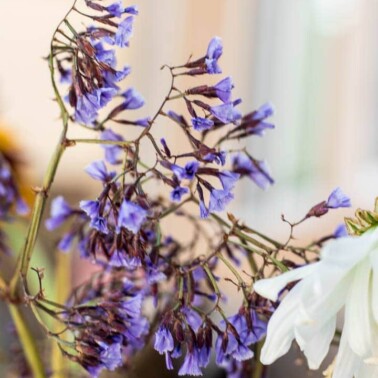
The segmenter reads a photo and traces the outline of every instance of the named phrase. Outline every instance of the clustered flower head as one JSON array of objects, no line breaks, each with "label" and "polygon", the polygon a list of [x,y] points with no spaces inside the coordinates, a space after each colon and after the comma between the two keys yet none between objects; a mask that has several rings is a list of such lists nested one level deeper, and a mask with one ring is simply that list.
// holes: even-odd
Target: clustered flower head
[{"label": "clustered flower head", "polygon": [[[111,119],[118,115],[125,110],[137,109],[144,105],[144,98],[132,87],[123,92],[119,84],[130,74],[130,66],[117,67],[117,63],[115,47],[123,48],[128,47],[133,33],[134,15],[138,14],[137,6],[123,7],[120,1],[103,7],[99,1],[85,1],[87,7],[100,13],[99,15],[87,16],[93,19],[98,24],[89,26],[86,31],[78,33],[70,26],[74,41],[68,49],[64,40],[67,36],[63,34],[62,40],[54,47],[57,51],[56,58],[57,67],[61,76],[61,82],[69,85],[67,100],[74,110],[73,119],[77,122],[90,127],[95,128],[99,126],[99,111],[107,106],[111,101],[119,98],[121,102],[109,112],[107,119]],[[129,121],[144,124],[147,120]]]},{"label": "clustered flower head", "polygon": [[128,279],[125,275],[118,272],[111,274],[103,274],[95,277],[86,284],[76,290],[69,302],[70,308],[61,314],[63,321],[72,332],[73,336],[72,347],[70,351],[64,350],[65,355],[85,368],[93,377],[97,377],[103,369],[112,371],[126,363],[128,357],[144,346],[146,336],[149,330],[149,324],[147,320],[142,314],[143,291]]}]

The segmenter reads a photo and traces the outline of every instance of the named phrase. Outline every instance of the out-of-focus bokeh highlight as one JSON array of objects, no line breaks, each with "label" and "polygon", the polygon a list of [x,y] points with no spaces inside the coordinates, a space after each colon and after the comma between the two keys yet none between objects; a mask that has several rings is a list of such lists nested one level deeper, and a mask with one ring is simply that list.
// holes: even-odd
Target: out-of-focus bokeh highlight
[{"label": "out-of-focus bokeh highlight", "polygon": [[[124,62],[132,66],[132,74],[127,84],[136,87],[146,98],[147,105],[143,110],[144,115],[154,114],[169,87],[168,74],[159,68],[164,64],[181,64],[191,55],[202,56],[209,40],[216,35],[223,37],[224,54],[220,61],[224,74],[232,77],[236,86],[235,94],[243,99],[242,110],[256,108],[268,100],[274,105],[276,130],[253,142],[252,151],[256,157],[267,159],[277,184],[266,192],[262,192],[250,182],[245,182],[239,189],[232,211],[243,220],[260,230],[284,239],[289,229],[281,220],[281,213],[294,222],[302,217],[312,205],[326,198],[333,188],[340,186],[351,198],[354,207],[370,208],[378,191],[378,43],[378,1],[374,0],[155,0],[134,0],[140,11],[135,23],[135,34],[130,47],[124,54]],[[18,139],[34,185],[39,184],[60,131],[57,106],[53,103],[46,60],[51,33],[70,5],[68,0],[1,0],[0,5],[0,43],[2,54],[0,61],[0,121],[10,127]],[[66,151],[53,191],[64,192],[74,198],[80,195],[94,195],[97,188],[83,172],[83,167],[103,152],[97,146],[82,146]],[[352,216],[353,210],[332,212],[321,220],[312,220],[298,229],[295,236],[309,240],[333,230],[345,215]],[[270,377],[283,377],[280,364]],[[172,127],[171,141],[176,137]]]}]

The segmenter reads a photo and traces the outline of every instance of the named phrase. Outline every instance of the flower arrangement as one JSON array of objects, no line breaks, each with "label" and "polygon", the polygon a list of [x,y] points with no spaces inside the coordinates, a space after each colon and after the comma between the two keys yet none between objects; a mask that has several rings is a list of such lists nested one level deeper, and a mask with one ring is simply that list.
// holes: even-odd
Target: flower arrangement
[{"label": "flower arrangement", "polygon": [[[129,47],[138,10],[136,6],[125,7],[121,1],[76,0],[53,34],[48,59],[52,85],[62,124],[60,137],[41,186],[36,189],[24,245],[18,256],[9,245],[4,227],[0,231],[0,247],[3,252],[17,257],[11,279],[0,278],[0,297],[8,304],[27,364],[27,374],[37,377],[83,375],[96,377],[105,371],[129,368],[137,355],[150,345],[164,358],[167,371],[177,369],[178,376],[201,376],[215,355],[215,364],[224,369],[228,377],[264,377],[271,363],[288,352],[294,338],[304,354],[310,369],[318,369],[328,352],[331,341],[341,344],[336,359],[326,372],[329,377],[373,377],[378,375],[376,338],[378,315],[376,288],[378,236],[374,228],[378,222],[378,211],[357,211],[355,219],[348,219],[330,234],[302,247],[293,242],[293,229],[310,219],[321,217],[331,210],[351,206],[349,198],[338,187],[323,201],[310,208],[299,222],[284,220],[291,228],[287,241],[281,242],[246,225],[234,214],[226,213],[227,206],[234,198],[234,188],[240,180],[249,179],[262,190],[275,183],[265,161],[256,160],[243,141],[275,128],[268,119],[273,115],[272,105],[266,104],[244,115],[237,109],[242,99],[234,99],[232,78],[224,77],[212,84],[212,76],[221,74],[222,40],[218,37],[212,38],[202,56],[193,58],[182,64],[161,67],[170,73],[171,84],[155,114],[135,119],[132,111],[143,107],[145,98],[133,87],[124,87],[132,68],[117,63],[118,50]],[[43,271],[30,265],[41,226],[58,238],[57,256],[79,254],[80,258],[92,262],[97,269],[60,301],[45,295]],[[103,150],[103,159],[94,161],[84,170],[99,186],[97,197],[70,204],[60,195],[50,200],[51,189],[62,156],[67,149],[79,148],[83,144],[96,144]],[[21,194],[11,157],[4,153],[0,157],[0,216],[3,224],[26,215],[28,207]],[[22,307],[36,320],[58,352],[44,357],[35,341]],[[155,138],[158,121],[168,123],[180,130],[187,146],[179,149],[166,138]],[[240,305],[231,314],[226,308],[222,280],[232,283],[236,296],[240,294]],[[181,240],[179,229],[166,227],[167,220],[183,219],[188,226],[189,242]],[[178,77],[203,77],[203,84],[182,89]],[[68,131],[84,127],[92,137],[86,139],[68,137]],[[345,322],[342,330],[336,329],[336,315],[345,306]],[[36,292],[29,285],[31,273],[37,275],[39,286]],[[154,163],[146,162],[146,144],[154,156]],[[185,104],[186,113],[180,114],[175,109],[176,103]],[[47,203],[51,203],[49,216],[43,218]],[[80,16],[80,22],[72,22],[72,14]],[[56,267],[63,274],[67,264]],[[115,125],[122,129],[121,133],[114,131]],[[130,128],[138,137],[130,137]]]}]

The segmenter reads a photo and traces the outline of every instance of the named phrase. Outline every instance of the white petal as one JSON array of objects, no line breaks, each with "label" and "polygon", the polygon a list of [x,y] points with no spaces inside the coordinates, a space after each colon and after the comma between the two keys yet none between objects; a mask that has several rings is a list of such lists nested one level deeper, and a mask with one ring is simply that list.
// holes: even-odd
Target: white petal
[{"label": "white petal", "polygon": [[[307,316],[308,321],[316,322],[317,326],[320,327],[336,315],[339,310],[344,306],[350,285],[351,273],[346,275],[340,280],[336,279],[337,272],[324,265],[322,265],[322,272],[325,274],[320,274],[319,277],[312,275],[313,284],[301,299],[301,310],[305,316]],[[320,279],[322,281],[322,285],[326,285],[328,282],[329,291],[323,290],[319,293],[318,287]]]},{"label": "white petal", "polygon": [[356,354],[362,357],[366,357],[371,353],[372,345],[370,319],[370,298],[369,288],[371,269],[370,260],[367,258],[354,268],[354,276],[350,286],[349,295],[347,299],[345,310],[345,318],[344,331],[348,339],[350,346]]},{"label": "white petal", "polygon": [[341,267],[339,268],[349,269],[353,268],[356,264],[364,259],[368,253],[378,246],[378,230],[373,232],[368,232],[359,237],[345,237],[329,242],[322,251],[321,256],[321,260],[335,263]]},{"label": "white petal", "polygon": [[373,364],[368,364],[362,363],[359,370],[356,372],[355,377],[356,378],[373,378],[378,377],[378,366]]},{"label": "white petal", "polygon": [[300,294],[306,281],[301,281],[287,294],[268,322],[267,335],[261,354],[261,362],[266,365],[273,363],[277,359],[288,352],[289,349],[294,338],[294,326],[296,319],[300,298]]},{"label": "white petal", "polygon": [[273,301],[276,301],[280,292],[288,283],[302,279],[310,274],[315,271],[319,263],[315,263],[313,264],[307,265],[284,273],[278,276],[270,278],[257,281],[254,285],[254,290],[260,295]]},{"label": "white petal", "polygon": [[[319,327],[312,325],[303,326],[299,327],[301,329],[296,328],[295,331],[296,339],[301,349],[304,353],[306,357],[308,362],[309,368],[314,370],[318,369],[321,363],[329,351],[329,347],[334,335],[336,326],[336,315],[327,322],[321,327]],[[301,334],[298,338],[297,335],[298,330]]]},{"label": "white petal", "polygon": [[359,368],[361,361],[359,357],[350,349],[348,342],[347,337],[343,332],[340,342],[339,350],[337,355],[335,368],[333,373],[332,378],[353,378],[355,373]]},{"label": "white petal", "polygon": [[370,256],[373,271],[372,290],[372,294],[371,292],[372,298],[371,297],[372,302],[372,307],[373,315],[375,320],[378,324],[378,250],[377,248]]}]

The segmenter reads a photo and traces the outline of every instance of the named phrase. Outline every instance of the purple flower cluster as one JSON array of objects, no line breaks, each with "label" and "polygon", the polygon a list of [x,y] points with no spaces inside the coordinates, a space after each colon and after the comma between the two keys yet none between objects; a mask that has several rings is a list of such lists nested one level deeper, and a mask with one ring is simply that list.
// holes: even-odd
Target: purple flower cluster
[{"label": "purple flower cluster", "polygon": [[[338,187],[332,191],[327,200],[328,201],[323,201],[316,205],[312,207],[309,211],[306,216],[307,218],[312,217],[319,217],[327,213],[331,209],[335,209],[342,208],[351,207],[351,201],[349,197],[345,195],[341,189]],[[342,231],[341,230],[335,234],[337,235]]]},{"label": "purple flower cluster", "polygon": [[[94,140],[104,150],[104,160],[93,161],[84,171],[102,187],[95,198],[82,200],[77,207],[69,205],[61,195],[52,201],[50,215],[45,224],[50,231],[64,226],[65,232],[58,242],[58,247],[63,253],[77,248],[82,258],[95,263],[102,275],[122,275],[128,279],[113,285],[103,285],[100,290],[90,286],[83,298],[75,294],[72,310],[65,314],[75,336],[75,353],[68,356],[83,366],[92,376],[97,376],[103,369],[112,370],[124,364],[126,358],[143,345],[149,324],[142,315],[143,305],[149,299],[158,309],[165,308],[154,344],[156,350],[165,356],[167,368],[173,370],[173,360],[183,355],[184,359],[178,375],[200,375],[209,362],[213,349],[217,357],[217,364],[231,371],[240,370],[243,362],[253,357],[251,346],[260,340],[265,332],[265,325],[251,303],[244,305],[236,315],[216,324],[210,316],[213,311],[219,311],[219,302],[224,299],[211,282],[218,277],[210,276],[220,261],[215,257],[206,261],[206,270],[193,255],[196,245],[206,234],[200,222],[214,212],[223,212],[234,197],[233,189],[243,176],[248,176],[263,190],[274,182],[265,163],[254,158],[242,147],[231,155],[225,142],[262,134],[274,126],[265,120],[273,114],[271,105],[264,105],[256,111],[243,115],[238,107],[242,100],[233,96],[234,83],[228,76],[211,85],[205,84],[180,90],[174,80],[178,76],[201,76],[221,74],[219,60],[223,52],[222,41],[218,36],[211,40],[204,56],[176,67],[169,67],[172,77],[172,86],[156,116],[133,120],[118,117],[126,110],[140,109],[144,104],[144,98],[133,88],[121,91],[119,84],[130,72],[130,67],[117,68],[116,48],[129,46],[136,7],[123,7],[121,0],[108,5],[99,1],[86,1],[86,5],[97,14],[90,17],[94,23],[81,33],[70,27],[70,49],[63,48],[57,41],[55,60],[62,82],[69,84],[68,100],[74,111],[71,120],[99,131],[99,140]],[[180,242],[165,228],[163,218],[170,216],[182,218],[191,223],[195,231],[191,243]],[[174,123],[188,143],[179,150],[167,134],[157,142],[152,131],[158,116]],[[236,263],[242,248],[225,243],[218,250]],[[133,140],[113,128],[118,126],[140,126],[140,135]],[[145,163],[141,140],[151,143],[156,159],[155,163]],[[187,111],[184,115],[164,108],[175,100],[184,102]],[[168,188],[166,194],[158,197],[151,190],[150,183]],[[184,205],[188,202],[198,207],[200,216],[194,216]],[[208,315],[198,309],[209,304],[216,307]],[[103,120],[99,120],[100,109],[110,108]],[[167,287],[174,289],[168,296]],[[210,239],[209,248],[215,248]]]},{"label": "purple flower cluster", "polygon": [[18,187],[15,180],[14,173],[9,163],[4,156],[0,155],[0,220],[7,220],[13,207],[15,207],[16,212],[21,215],[25,215],[28,211],[28,207],[20,195]]},{"label": "purple flower cluster", "polygon": [[108,275],[103,275],[96,279],[79,292],[75,291],[75,296],[72,297],[70,309],[63,313],[64,321],[74,334],[74,345],[75,353],[65,352],[68,357],[82,365],[93,377],[98,377],[103,368],[112,371],[123,365],[128,356],[131,356],[145,345],[145,338],[149,330],[149,324],[146,318],[142,316],[143,291],[121,274],[115,273]]},{"label": "purple flower cluster", "polygon": [[[70,28],[75,43],[71,48],[60,51],[60,56],[56,58],[57,67],[61,76],[61,82],[70,85],[67,100],[74,109],[74,120],[78,123],[96,128],[99,124],[98,118],[100,110],[104,108],[113,100],[120,98],[122,102],[113,108],[108,115],[106,119],[112,119],[125,110],[139,109],[144,103],[144,99],[135,89],[131,88],[122,93],[118,84],[130,74],[130,67],[117,68],[117,64],[115,47],[123,48],[128,46],[133,33],[134,15],[139,14],[136,6],[123,7],[121,0],[107,6],[100,5],[97,1],[86,1],[86,5],[97,13],[91,17],[97,24],[89,26],[85,32],[79,33]],[[139,120],[143,125],[146,121]],[[74,61],[75,65],[68,67]]]},{"label": "purple flower cluster", "polygon": [[216,356],[216,363],[227,370],[234,369],[235,362],[240,362],[248,360],[254,356],[250,347],[264,337],[266,332],[266,323],[259,318],[254,310],[243,306],[237,314],[225,320],[218,326],[206,316],[202,316],[193,309],[185,306],[176,311],[171,311],[167,313],[155,334],[154,348],[161,354],[165,355],[167,369],[173,369],[172,359],[180,357],[185,353],[184,361],[178,373],[179,376],[202,376],[202,369],[207,367],[210,361],[211,352],[213,348],[213,336],[217,335],[214,348],[214,352]]}]

